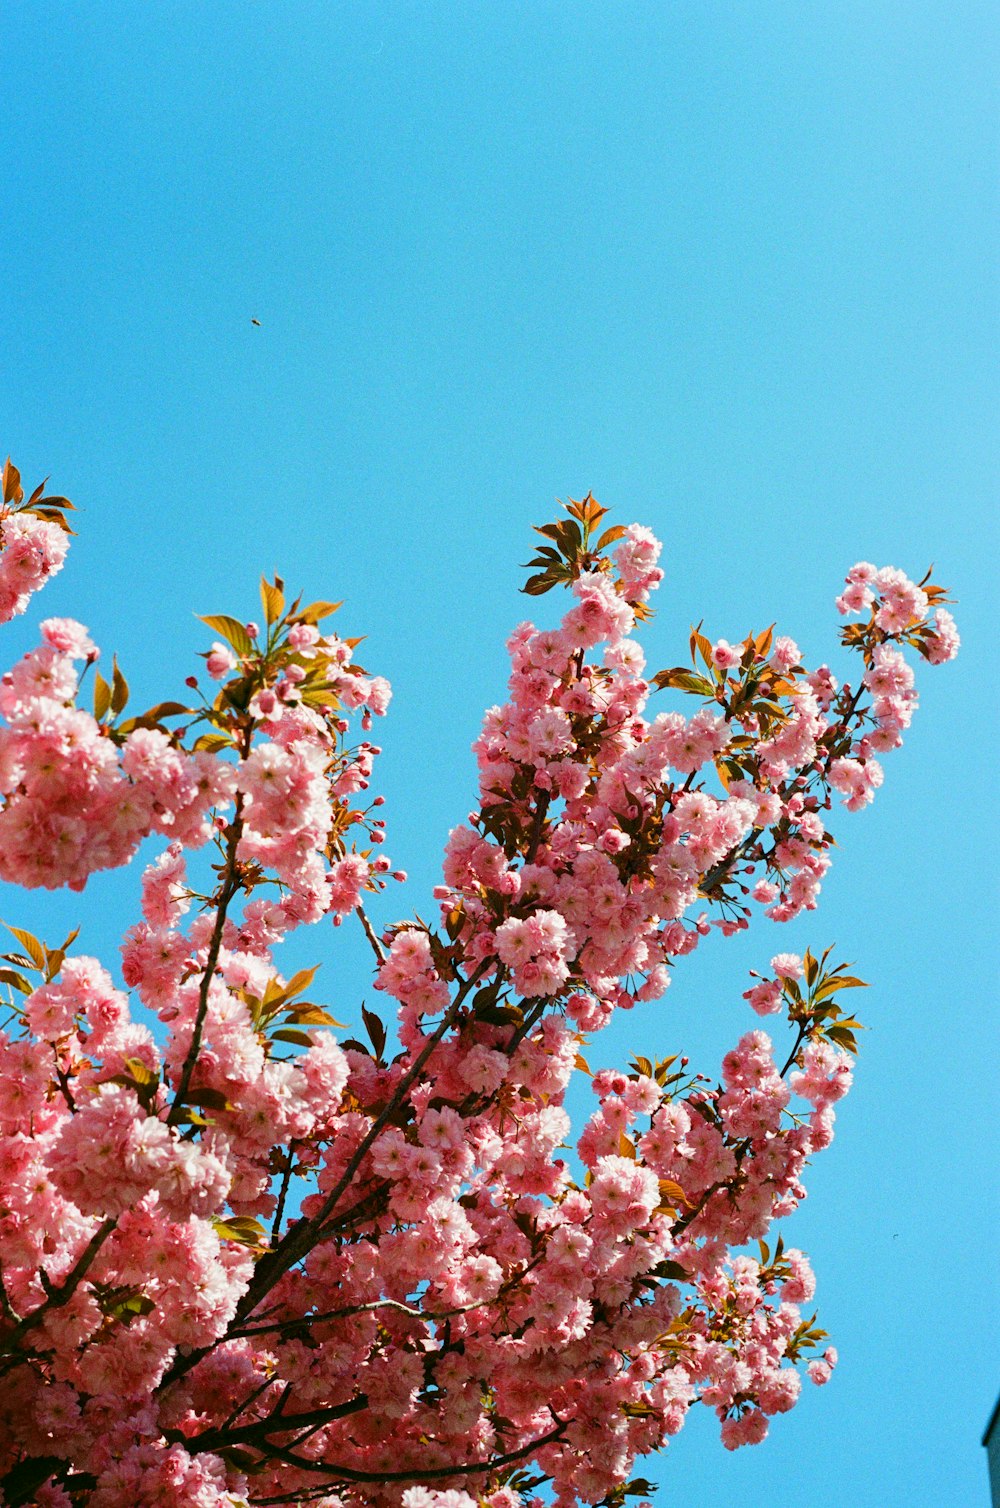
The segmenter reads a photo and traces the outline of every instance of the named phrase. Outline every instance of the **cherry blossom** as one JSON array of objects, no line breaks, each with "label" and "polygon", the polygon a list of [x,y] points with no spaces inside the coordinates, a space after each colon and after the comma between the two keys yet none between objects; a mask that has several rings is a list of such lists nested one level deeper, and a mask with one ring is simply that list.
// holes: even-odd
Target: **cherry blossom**
[{"label": "cherry blossom", "polygon": [[[589,1074],[587,1043],[619,1010],[655,1009],[704,936],[813,911],[832,856],[834,812],[869,805],[917,707],[909,648],[934,665],[954,657],[959,640],[939,586],[863,562],[850,570],[837,609],[863,617],[841,631],[863,668],[843,683],[770,629],[733,642],[691,631],[690,662],[648,676],[638,638],[662,574],[660,542],[643,526],[603,528],[604,510],[589,496],[542,529],[528,595],[567,586],[570,604],[557,626],[514,630],[507,700],[488,709],[474,746],[480,786],[471,812],[448,836],[433,922],[418,917],[378,930],[367,909],[401,872],[383,851],[382,797],[368,795],[380,749],[365,736],[390,705],[389,683],[355,663],[356,640],[329,631],[337,603],[288,601],[280,578],[261,582],[262,621],[209,615],[208,687],[133,716],[117,660],[107,680],[86,629],[69,619],[45,619],[40,642],[0,679],[0,877],[28,888],[83,888],[92,873],[128,864],[148,837],[162,841],[137,880],[137,914],[122,921],[121,990],[98,959],[15,928],[2,973],[8,1006],[0,1043],[0,1484],[7,1504],[224,1508],[289,1502],[339,1508],[529,1508],[612,1503],[650,1491],[635,1464],[668,1444],[697,1404],[714,1409],[725,1449],[758,1443],[799,1398],[802,1376],[825,1385],[838,1358],[811,1310],[816,1282],[807,1257],[774,1228],[802,1202],[809,1162],[833,1141],[836,1107],[851,1086],[860,1023],[844,1003],[863,982],[827,953],[776,952],[743,995],[769,1032],[744,1017],[715,1077],[676,1055]],[[25,495],[8,463],[0,525],[0,619],[21,612],[66,554],[65,500]],[[392,1022],[363,1005],[356,1028],[335,1022],[313,968],[283,972],[279,945],[303,925],[359,926],[374,956],[374,990],[395,1004]],[[565,1095],[578,1075],[589,1076],[596,1108],[583,1126],[571,1125]]]}]

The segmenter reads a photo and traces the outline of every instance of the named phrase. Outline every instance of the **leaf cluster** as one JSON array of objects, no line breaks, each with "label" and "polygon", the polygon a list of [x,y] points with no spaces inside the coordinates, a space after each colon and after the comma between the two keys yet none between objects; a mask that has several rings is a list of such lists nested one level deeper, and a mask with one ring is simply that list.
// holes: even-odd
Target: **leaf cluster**
[{"label": "leaf cluster", "polygon": [[[200,720],[209,722],[216,731],[200,734],[192,747],[212,753],[239,746],[250,703],[257,692],[274,683],[289,666],[296,665],[302,674],[293,699],[331,715],[340,711],[341,704],[330,676],[330,660],[323,653],[300,654],[288,641],[288,630],[301,623],[315,627],[339,609],[343,603],[320,600],[303,605],[299,596],[287,608],[282,577],[275,575],[273,581],[261,576],[260,593],[267,628],[262,641],[260,635],[251,636],[250,627],[229,614],[197,615],[234,650],[239,664],[236,675],[221,685],[212,703],[199,714]],[[338,675],[363,675],[362,668],[354,664],[338,668]],[[345,641],[352,649],[362,640],[349,638]]]},{"label": "leaf cluster", "polygon": [[231,1241],[248,1247],[258,1252],[266,1250],[268,1245],[265,1230],[260,1221],[250,1216],[228,1216],[212,1219],[213,1228],[220,1239]]},{"label": "leaf cluster", "polygon": [[866,982],[848,972],[852,965],[844,963],[827,970],[825,964],[832,951],[832,947],[825,950],[818,960],[808,949],[803,958],[805,988],[796,980],[782,980],[782,992],[789,1007],[789,1019],[798,1023],[803,1036],[813,1039],[825,1039],[856,1056],[858,1049],[855,1033],[864,1029],[863,1023],[851,1014],[846,1014],[836,998],[841,990],[868,987]]},{"label": "leaf cluster", "polygon": [[312,1037],[301,1028],[326,1025],[343,1026],[325,1008],[301,997],[309,987],[318,971],[319,965],[296,972],[287,983],[281,983],[278,978],[272,978],[265,988],[263,996],[258,997],[245,989],[240,991],[240,997],[248,1008],[253,1026],[259,1033],[277,1041],[308,1047],[312,1046]]},{"label": "leaf cluster", "polygon": [[58,495],[45,495],[46,477],[26,500],[19,470],[8,457],[2,471],[3,512],[27,512],[55,524],[68,534],[74,535],[64,515],[66,511],[75,511],[74,505],[65,497]]},{"label": "leaf cluster", "polygon": [[[875,621],[879,608],[877,598],[871,606],[868,621],[847,624],[839,631],[842,646],[862,652],[867,669],[872,667],[877,645],[892,641],[908,643],[926,659],[929,641],[935,636],[935,629],[925,616],[922,620],[915,617],[900,631],[895,633],[886,632]],[[933,571],[932,565],[917,584],[927,598],[930,611],[953,601],[948,588],[935,584],[931,579]]]},{"label": "leaf cluster", "polygon": [[79,934],[79,928],[74,929],[59,948],[51,949],[29,931],[3,923],[7,930],[21,945],[23,952],[9,952],[0,954],[0,959],[10,967],[0,968],[0,981],[26,996],[31,995],[38,986],[25,977],[25,972],[39,974],[43,983],[51,983],[58,975],[69,947]]},{"label": "leaf cluster", "polygon": [[607,547],[625,536],[627,530],[622,526],[608,527],[594,540],[595,530],[608,512],[588,493],[585,499],[561,504],[569,514],[569,518],[534,527],[536,532],[550,542],[540,548],[526,567],[535,571],[521,590],[528,595],[540,596],[560,585],[572,584],[584,571],[598,569],[608,571],[611,563],[601,554]]},{"label": "leaf cluster", "polygon": [[[749,633],[743,641],[739,666],[732,670],[722,670],[712,659],[712,644],[698,625],[691,627],[689,639],[691,667],[677,666],[660,671],[650,679],[657,689],[674,689],[716,705],[730,722],[755,720],[762,736],[767,739],[787,720],[789,712],[780,699],[794,694],[801,665],[780,673],[769,661],[775,625],[755,634]],[[728,788],[730,781],[757,778],[756,738],[738,734],[731,738],[725,755],[716,760],[716,768],[724,787]]]}]

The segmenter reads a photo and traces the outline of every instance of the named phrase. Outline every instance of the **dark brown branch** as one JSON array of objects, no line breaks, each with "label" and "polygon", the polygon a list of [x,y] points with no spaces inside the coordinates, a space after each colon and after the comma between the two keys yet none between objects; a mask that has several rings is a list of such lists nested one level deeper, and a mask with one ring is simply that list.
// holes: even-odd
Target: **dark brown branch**
[{"label": "dark brown branch", "polygon": [[289,1146],[286,1155],[286,1160],[272,1225],[270,1238],[272,1243],[276,1243],[278,1239],[292,1173],[295,1144],[294,1140]]},{"label": "dark brown branch", "polygon": [[277,1446],[269,1446],[269,1455],[303,1471],[324,1473],[335,1481],[356,1482],[399,1482],[434,1481],[445,1478],[468,1475],[488,1474],[531,1455],[534,1451],[560,1438],[565,1430],[565,1423],[561,1421],[553,1431],[515,1450],[482,1462],[467,1462],[459,1465],[421,1468],[398,1472],[363,1472],[331,1462],[319,1462],[296,1456],[293,1452]]},{"label": "dark brown branch", "polygon": [[534,862],[541,840],[545,819],[550,801],[550,797],[548,791],[540,791],[536,799],[536,805],[532,828],[527,849],[525,855],[525,862],[529,864]]},{"label": "dark brown branch", "polygon": [[238,1322],[246,1317],[284,1273],[312,1248],[317,1234],[325,1224],[352,1181],[369,1150],[393,1117],[444,1035],[457,1019],[464,1000],[491,961],[485,960],[461,986],[452,1004],[352,1156],[339,1180],[315,1215],[297,1222],[274,1250],[263,1257],[245,1295],[238,1306],[234,1318]]},{"label": "dark brown branch", "polygon": [[369,920],[361,903],[354,909],[361,922],[365,934],[380,966],[384,962],[387,955]]},{"label": "dark brown branch", "polygon": [[217,968],[229,905],[241,887],[237,869],[236,856],[242,830],[242,794],[237,794],[234,819],[229,828],[226,855],[226,865],[221,889],[216,900],[216,916],[199,990],[199,1001],[191,1038],[178,1085],[166,1122],[170,1126],[176,1125],[182,1116],[199,1054],[208,1006],[209,991]]},{"label": "dark brown branch", "polygon": [[367,1395],[362,1394],[344,1403],[293,1415],[285,1415],[282,1410],[290,1389],[289,1383],[273,1412],[266,1418],[241,1426],[216,1428],[194,1436],[183,1437],[178,1433],[177,1438],[183,1442],[187,1451],[192,1454],[218,1450],[240,1444],[262,1449],[269,1444],[268,1436],[275,1433],[288,1434],[312,1426],[324,1426],[367,1408],[369,1401]]},{"label": "dark brown branch", "polygon": [[457,1019],[464,1000],[493,960],[484,960],[469,978],[463,982],[455,999],[411,1067],[397,1086],[389,1100],[352,1157],[344,1173],[317,1213],[308,1219],[301,1219],[292,1226],[277,1247],[262,1258],[226,1332],[210,1345],[196,1349],[183,1356],[177,1355],[161,1382],[161,1388],[183,1376],[217,1345],[228,1339],[290,1267],[311,1250],[330,1215],[349,1185],[368,1150],[393,1117],[444,1035]]},{"label": "dark brown branch", "polygon": [[[68,1303],[95,1260],[102,1246],[116,1226],[115,1218],[107,1218],[97,1229],[70,1271],[60,1284],[46,1287],[47,1296],[44,1302],[18,1322],[14,1330],[2,1339],[0,1349],[12,1354],[25,1334],[39,1323],[52,1310],[63,1306]],[[14,1366],[29,1358],[25,1355],[19,1358],[12,1358]]]}]

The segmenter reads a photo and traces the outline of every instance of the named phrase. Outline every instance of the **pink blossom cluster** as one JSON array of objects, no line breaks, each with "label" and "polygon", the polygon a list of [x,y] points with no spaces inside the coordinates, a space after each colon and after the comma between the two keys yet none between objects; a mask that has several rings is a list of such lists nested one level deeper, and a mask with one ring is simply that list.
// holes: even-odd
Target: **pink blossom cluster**
[{"label": "pink blossom cluster", "polygon": [[852,567],[845,579],[845,589],[835,601],[840,614],[871,612],[875,625],[888,636],[897,636],[921,627],[917,645],[918,649],[931,663],[939,664],[955,658],[961,643],[953,616],[943,607],[936,607],[928,620],[928,610],[933,597],[924,589],[926,581],[918,585],[896,567],[877,568],[869,562],[859,562]]},{"label": "pink blossom cluster", "polygon": [[[786,1011],[796,1036],[785,1065],[763,1030],[745,1032],[712,1082],[675,1058],[592,1075],[597,1108],[574,1141],[564,1099],[588,1039],[618,1011],[661,998],[678,964],[715,925],[726,935],[749,926],[753,902],[779,921],[812,907],[829,861],[831,789],[861,806],[881,776],[870,752],[895,747],[914,707],[913,680],[897,646],[916,637],[926,659],[945,658],[948,624],[920,617],[937,599],[894,571],[849,579],[850,603],[872,608],[860,690],[839,689],[827,667],[807,674],[790,638],[705,642],[704,670],[649,678],[634,634],[660,577],[658,540],[639,525],[609,532],[614,562],[592,546],[593,499],[552,532],[572,569],[572,604],[556,628],[515,630],[508,701],[489,710],[477,744],[479,803],[447,840],[438,926],[414,918],[377,934],[364,909],[392,872],[369,788],[377,746],[349,742],[352,712],[366,731],[388,705],[389,684],[354,665],[351,643],[317,628],[330,604],[286,608],[280,583],[263,584],[268,630],[216,617],[205,666],[213,690],[173,734],[152,713],[127,725],[77,710],[77,663],[97,655],[79,624],[48,619],[42,644],[0,681],[0,875],[27,885],[82,885],[92,871],[126,862],[150,832],[168,841],[140,878],[141,916],[124,932],[121,991],[100,963],[21,934],[0,1050],[0,1491],[28,1480],[44,1508],[228,1508],[281,1501],[349,1508],[539,1508],[542,1481],[558,1508],[618,1500],[638,1459],[668,1443],[697,1402],[715,1409],[726,1448],[757,1442],[799,1396],[801,1364],[822,1385],[837,1359],[803,1311],[816,1285],[806,1256],[765,1242],[803,1198],[806,1164],[833,1139],[834,1107],[851,1085],[850,1031],[829,1000],[850,979],[784,952],[746,994],[760,1016]],[[356,914],[376,957],[376,989],[397,1003],[394,1048],[385,1022],[363,1007],[367,1038],[334,1039],[325,1007],[305,998],[315,970],[282,974],[274,950],[295,926]],[[655,684],[700,696],[694,714],[646,711]],[[219,861],[204,882],[191,855],[211,838]]]},{"label": "pink blossom cluster", "polygon": [[68,543],[65,532],[55,523],[28,511],[10,512],[5,510],[0,516],[0,624],[24,612],[32,595],[60,570],[65,559]]},{"label": "pink blossom cluster", "polygon": [[205,842],[211,832],[204,819],[210,808],[228,803],[234,787],[231,769],[207,753],[182,751],[160,730],[137,727],[118,749],[95,718],[75,705],[78,683],[75,661],[96,659],[96,651],[81,626],[65,619],[51,619],[42,624],[43,643],[0,678],[0,711],[7,725],[0,728],[0,878],[29,887],[82,889],[90,873],[126,863],[147,834],[160,832],[191,848]]}]

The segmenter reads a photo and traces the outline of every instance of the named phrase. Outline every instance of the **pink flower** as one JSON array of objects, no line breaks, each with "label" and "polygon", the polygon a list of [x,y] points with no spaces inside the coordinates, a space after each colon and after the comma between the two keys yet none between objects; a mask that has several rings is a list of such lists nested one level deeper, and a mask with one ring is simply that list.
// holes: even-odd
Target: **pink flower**
[{"label": "pink flower", "polygon": [[804,968],[803,961],[799,955],[790,953],[781,953],[771,958],[771,970],[782,979],[797,980],[803,978]]},{"label": "pink flower", "polygon": [[742,653],[742,646],[732,646],[726,639],[719,639],[712,649],[711,656],[714,664],[721,670],[727,670],[739,666]]},{"label": "pink flower", "polygon": [[858,811],[873,800],[875,790],[881,785],[884,777],[881,765],[875,759],[867,759],[864,763],[852,758],[841,758],[833,761],[830,767],[829,778],[830,785],[845,795],[845,806],[850,811]]},{"label": "pink flower", "polygon": [[634,602],[647,600],[650,590],[655,589],[663,579],[663,572],[656,565],[662,549],[661,543],[650,530],[637,524],[628,525],[625,538],[613,552],[627,600]]},{"label": "pink flower", "polygon": [[214,641],[206,657],[206,669],[209,676],[215,680],[222,680],[236,668],[237,662],[235,655],[229,647],[221,642]]},{"label": "pink flower", "polygon": [[96,659],[99,655],[99,651],[90,639],[86,629],[74,620],[66,618],[52,618],[41,621],[40,629],[45,641],[55,649],[75,659]]},{"label": "pink flower", "polygon": [[818,1386],[823,1386],[829,1381],[838,1359],[836,1348],[830,1346],[824,1353],[823,1357],[810,1362],[806,1369],[811,1381]]},{"label": "pink flower", "polygon": [[754,1010],[760,1015],[774,1014],[782,1008],[782,993],[778,981],[764,980],[744,993],[744,998],[748,1000]]},{"label": "pink flower", "polygon": [[937,665],[948,662],[956,657],[961,643],[954,618],[946,608],[937,608],[933,616],[933,630],[925,638],[920,647],[921,651],[930,663]]},{"label": "pink flower", "polygon": [[768,1430],[767,1418],[760,1410],[752,1408],[738,1416],[725,1419],[722,1425],[721,1434],[722,1443],[730,1451],[745,1445],[759,1443],[766,1437]]},{"label": "pink flower", "polygon": [[771,662],[780,673],[785,673],[798,664],[801,658],[801,652],[795,641],[786,636],[779,636],[774,641],[771,652]]},{"label": "pink flower", "polygon": [[298,623],[289,628],[288,641],[292,648],[301,654],[306,655],[316,646],[320,638],[319,631],[314,624]]}]

